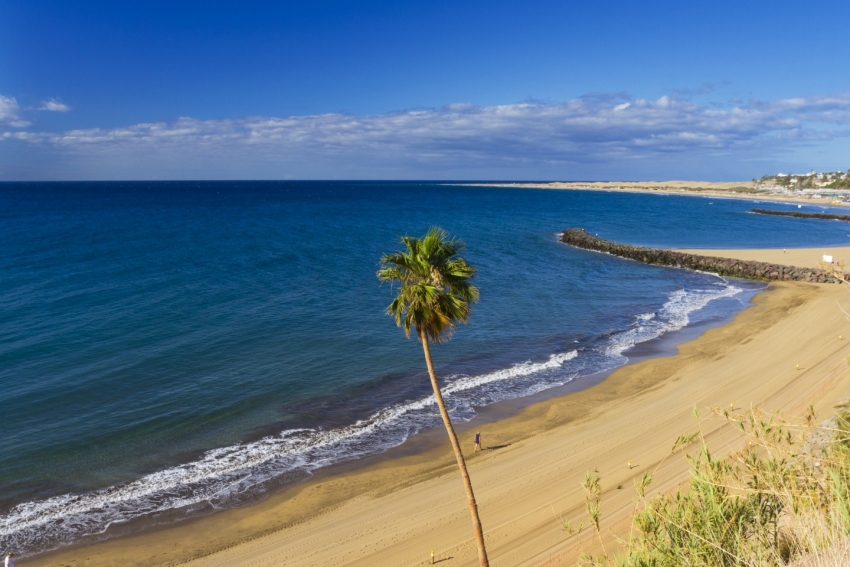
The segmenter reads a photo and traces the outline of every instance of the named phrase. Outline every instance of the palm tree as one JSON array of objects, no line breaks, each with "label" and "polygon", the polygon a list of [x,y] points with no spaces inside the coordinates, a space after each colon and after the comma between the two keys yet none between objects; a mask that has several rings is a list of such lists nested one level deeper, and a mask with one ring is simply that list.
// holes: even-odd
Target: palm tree
[{"label": "palm tree", "polygon": [[468,321],[472,304],[478,300],[479,290],[469,282],[476,272],[475,268],[457,254],[466,246],[440,228],[432,227],[422,239],[407,236],[400,238],[406,250],[382,256],[378,278],[383,282],[398,283],[398,293],[387,309],[387,313],[395,318],[397,325],[403,328],[408,339],[412,328],[422,344],[426,363],[436,401],[456,457],[468,499],[481,567],[489,567],[478,509],[464,457],[441,393],[431,357],[430,342],[438,344],[449,339],[457,323]]}]

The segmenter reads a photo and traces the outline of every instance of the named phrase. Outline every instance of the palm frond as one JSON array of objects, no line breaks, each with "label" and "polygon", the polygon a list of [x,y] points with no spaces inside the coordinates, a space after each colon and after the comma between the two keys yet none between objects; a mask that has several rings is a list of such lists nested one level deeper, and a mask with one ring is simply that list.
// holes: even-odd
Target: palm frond
[{"label": "palm frond", "polygon": [[439,343],[449,339],[457,323],[467,323],[471,310],[471,304],[477,302],[479,295],[478,289],[470,283],[477,270],[463,258],[457,255],[465,248],[464,243],[452,237],[443,229],[433,227],[421,238],[406,236],[400,238],[405,250],[383,255],[377,275],[378,279],[397,287],[397,294],[387,309],[387,314],[391,315],[409,338],[411,328],[424,333],[432,342]]}]

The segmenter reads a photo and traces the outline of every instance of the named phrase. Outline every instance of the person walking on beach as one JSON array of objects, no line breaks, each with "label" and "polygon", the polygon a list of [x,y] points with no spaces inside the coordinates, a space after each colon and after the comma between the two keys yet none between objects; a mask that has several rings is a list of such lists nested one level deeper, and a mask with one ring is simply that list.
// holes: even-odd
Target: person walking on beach
[{"label": "person walking on beach", "polygon": [[474,452],[476,452],[480,450],[482,450],[481,443],[480,431],[476,432],[474,440],[475,445],[474,448]]},{"label": "person walking on beach", "polygon": [[6,557],[5,560],[5,566],[3,567],[14,567],[13,554],[12,552],[8,552]]}]

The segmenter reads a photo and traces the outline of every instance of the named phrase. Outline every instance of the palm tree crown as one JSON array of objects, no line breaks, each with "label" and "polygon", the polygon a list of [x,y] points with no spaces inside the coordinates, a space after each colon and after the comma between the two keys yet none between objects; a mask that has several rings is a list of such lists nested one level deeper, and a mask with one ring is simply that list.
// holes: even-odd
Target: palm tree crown
[{"label": "palm tree crown", "polygon": [[449,338],[458,322],[467,323],[471,311],[470,307],[479,297],[478,289],[468,281],[475,275],[476,269],[458,255],[465,247],[461,241],[451,238],[445,230],[433,226],[422,239],[406,236],[401,238],[406,250],[382,256],[381,261],[382,266],[377,275],[381,281],[400,284],[398,294],[386,310],[409,337],[412,326],[416,331],[417,337],[424,333],[433,343],[441,343]]}]

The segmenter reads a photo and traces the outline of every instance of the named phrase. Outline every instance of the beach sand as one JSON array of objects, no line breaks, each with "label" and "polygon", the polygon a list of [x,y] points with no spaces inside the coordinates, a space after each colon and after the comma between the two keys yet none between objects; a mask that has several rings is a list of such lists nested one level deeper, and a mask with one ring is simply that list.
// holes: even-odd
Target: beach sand
[{"label": "beach sand", "polygon": [[[850,324],[837,307],[838,301],[850,305],[850,287],[780,282],[754,298],[755,306],[745,309],[730,322],[680,346],[675,356],[649,359],[620,368],[599,384],[584,390],[531,405],[517,415],[491,423],[482,429],[485,451],[473,455],[471,434],[462,435],[477,496],[492,566],[574,564],[577,554],[596,545],[589,530],[574,538],[561,528],[561,520],[587,523],[581,482],[587,471],[598,471],[603,489],[603,528],[609,540],[628,529],[633,507],[633,480],[648,471],[656,471],[652,490],[670,490],[688,478],[688,468],[683,456],[669,454],[677,435],[697,429],[691,408],[702,408],[702,428],[714,451],[734,451],[744,446],[739,432],[722,420],[709,417],[709,407],[760,408],[799,416],[813,403],[819,420],[829,418],[835,405],[850,396]],[[249,508],[231,510],[175,526],[59,552],[26,561],[26,565],[125,566],[189,564],[194,567],[243,566],[386,566],[426,564],[433,549],[441,566],[470,566],[478,564],[462,485],[447,442],[426,451],[303,483]]]},{"label": "beach sand", "polygon": [[700,181],[671,180],[669,181],[643,181],[639,182],[619,181],[573,182],[525,183],[509,184],[513,186],[540,187],[558,189],[569,189],[584,188],[608,190],[662,190],[679,191],[683,190],[690,191],[726,191],[751,192],[755,191],[753,181],[718,182]]},{"label": "beach sand", "polygon": [[745,249],[679,249],[675,251],[706,256],[714,256],[795,266],[800,267],[817,268],[824,255],[832,256],[834,262],[844,261],[846,267],[850,269],[850,246],[841,246],[839,247],[807,248],[803,249],[789,248],[751,250]]},{"label": "beach sand", "polygon": [[593,190],[597,191],[684,195],[768,201],[803,203],[826,205],[843,205],[843,203],[833,203],[829,198],[815,199],[805,196],[775,194],[756,188],[752,181],[722,182],[670,180],[672,181],[655,181],[633,182],[626,181],[590,182],[490,183],[491,184],[469,183],[464,185],[477,185],[564,190]]}]

